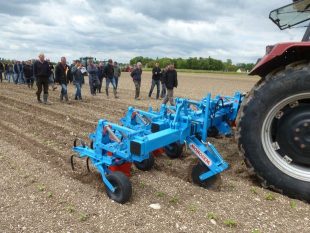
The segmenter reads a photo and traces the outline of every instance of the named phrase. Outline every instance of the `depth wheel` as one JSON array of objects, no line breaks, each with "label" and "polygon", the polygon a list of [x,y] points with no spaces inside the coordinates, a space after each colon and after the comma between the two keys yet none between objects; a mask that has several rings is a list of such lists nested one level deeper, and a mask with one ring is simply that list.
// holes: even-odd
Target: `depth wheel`
[{"label": "depth wheel", "polygon": [[154,157],[152,154],[150,154],[148,159],[146,159],[140,162],[134,161],[135,166],[140,170],[144,171],[148,171],[152,169],[154,165],[155,162]]},{"label": "depth wheel", "polygon": [[192,182],[197,185],[207,189],[210,189],[215,190],[219,188],[221,184],[221,178],[219,174],[213,176],[203,181],[200,180],[199,176],[204,173],[210,170],[208,167],[200,162],[197,163],[199,164],[194,165],[192,168],[191,174]]},{"label": "depth wheel", "polygon": [[181,144],[176,142],[174,143],[173,143],[165,147],[164,146],[164,150],[167,156],[172,159],[180,158],[183,154],[183,152],[184,144]]},{"label": "depth wheel", "polygon": [[127,202],[130,198],[132,194],[132,186],[130,181],[126,175],[125,175],[121,172],[116,171],[106,176],[106,177],[113,186],[115,189],[115,191],[113,192],[107,187],[106,186],[106,190],[108,197],[117,202],[123,204]]}]

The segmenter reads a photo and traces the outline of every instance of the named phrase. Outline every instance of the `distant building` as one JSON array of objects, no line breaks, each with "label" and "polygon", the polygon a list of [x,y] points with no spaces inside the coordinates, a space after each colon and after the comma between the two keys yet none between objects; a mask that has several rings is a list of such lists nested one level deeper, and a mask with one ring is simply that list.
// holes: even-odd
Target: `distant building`
[{"label": "distant building", "polygon": [[240,68],[235,72],[240,73],[246,73],[248,71],[244,70],[246,69]]}]

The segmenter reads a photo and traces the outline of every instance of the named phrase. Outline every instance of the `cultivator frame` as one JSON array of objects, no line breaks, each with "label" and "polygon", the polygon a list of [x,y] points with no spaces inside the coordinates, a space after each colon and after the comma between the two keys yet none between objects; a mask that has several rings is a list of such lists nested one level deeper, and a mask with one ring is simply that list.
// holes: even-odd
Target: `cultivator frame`
[{"label": "cultivator frame", "polygon": [[[108,196],[119,203],[124,203],[128,201],[131,195],[131,184],[129,178],[118,172],[112,172],[110,167],[121,166],[133,163],[141,170],[147,170],[151,169],[154,163],[152,152],[164,147],[167,154],[171,149],[178,149],[178,155],[173,158],[179,157],[182,152],[182,147],[189,148],[199,159],[199,166],[193,167],[192,175],[193,181],[202,186],[207,188],[208,180],[228,168],[228,164],[223,159],[221,155],[211,143],[207,141],[208,135],[212,136],[223,135],[231,135],[231,128],[234,124],[243,96],[243,95],[237,91],[233,97],[227,96],[217,96],[212,99],[210,94],[198,101],[182,98],[175,98],[176,106],[170,106],[162,105],[159,111],[155,111],[151,108],[147,111],[129,107],[127,113],[120,121],[122,125],[116,124],[103,119],[99,119],[95,132],[90,134],[91,146],[89,147],[81,140],[75,140],[73,150],[78,158],[87,158],[87,168],[89,159],[92,165],[98,170],[107,189]],[[74,155],[71,158],[72,169],[74,169],[73,160]]]}]

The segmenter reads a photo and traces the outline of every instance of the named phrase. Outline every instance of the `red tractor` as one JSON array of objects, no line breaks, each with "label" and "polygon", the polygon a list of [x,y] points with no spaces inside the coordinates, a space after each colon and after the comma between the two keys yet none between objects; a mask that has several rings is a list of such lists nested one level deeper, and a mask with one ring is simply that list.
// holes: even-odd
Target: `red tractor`
[{"label": "red tractor", "polygon": [[[259,75],[261,78],[245,98],[241,107],[238,120],[238,140],[239,148],[245,159],[246,164],[251,172],[256,175],[264,186],[292,197],[310,202],[310,40],[310,24],[305,26],[307,29],[301,42],[280,43],[273,46],[267,46],[266,55],[261,59],[250,73],[250,75]],[[310,17],[310,0],[299,0],[278,9],[271,11],[269,17],[281,30],[303,25]]]},{"label": "red tractor", "polygon": [[133,69],[133,67],[129,65],[127,66],[126,66],[122,68],[122,72],[131,72]]}]

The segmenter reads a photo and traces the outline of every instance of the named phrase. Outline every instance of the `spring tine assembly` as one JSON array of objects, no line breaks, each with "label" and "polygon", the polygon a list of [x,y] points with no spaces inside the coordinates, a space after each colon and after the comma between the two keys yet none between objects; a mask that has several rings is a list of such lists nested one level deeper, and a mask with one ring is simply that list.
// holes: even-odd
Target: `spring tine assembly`
[{"label": "spring tine assembly", "polygon": [[[81,139],[80,138],[76,138],[74,141],[74,147],[76,147],[78,142],[79,142],[82,147],[85,148],[86,146],[85,142]],[[71,167],[73,171],[75,170],[74,161],[74,157],[80,158],[82,157],[79,157],[75,154],[73,154],[70,158]],[[86,162],[86,164],[88,172],[90,172],[89,161],[89,157],[87,157]]]}]

